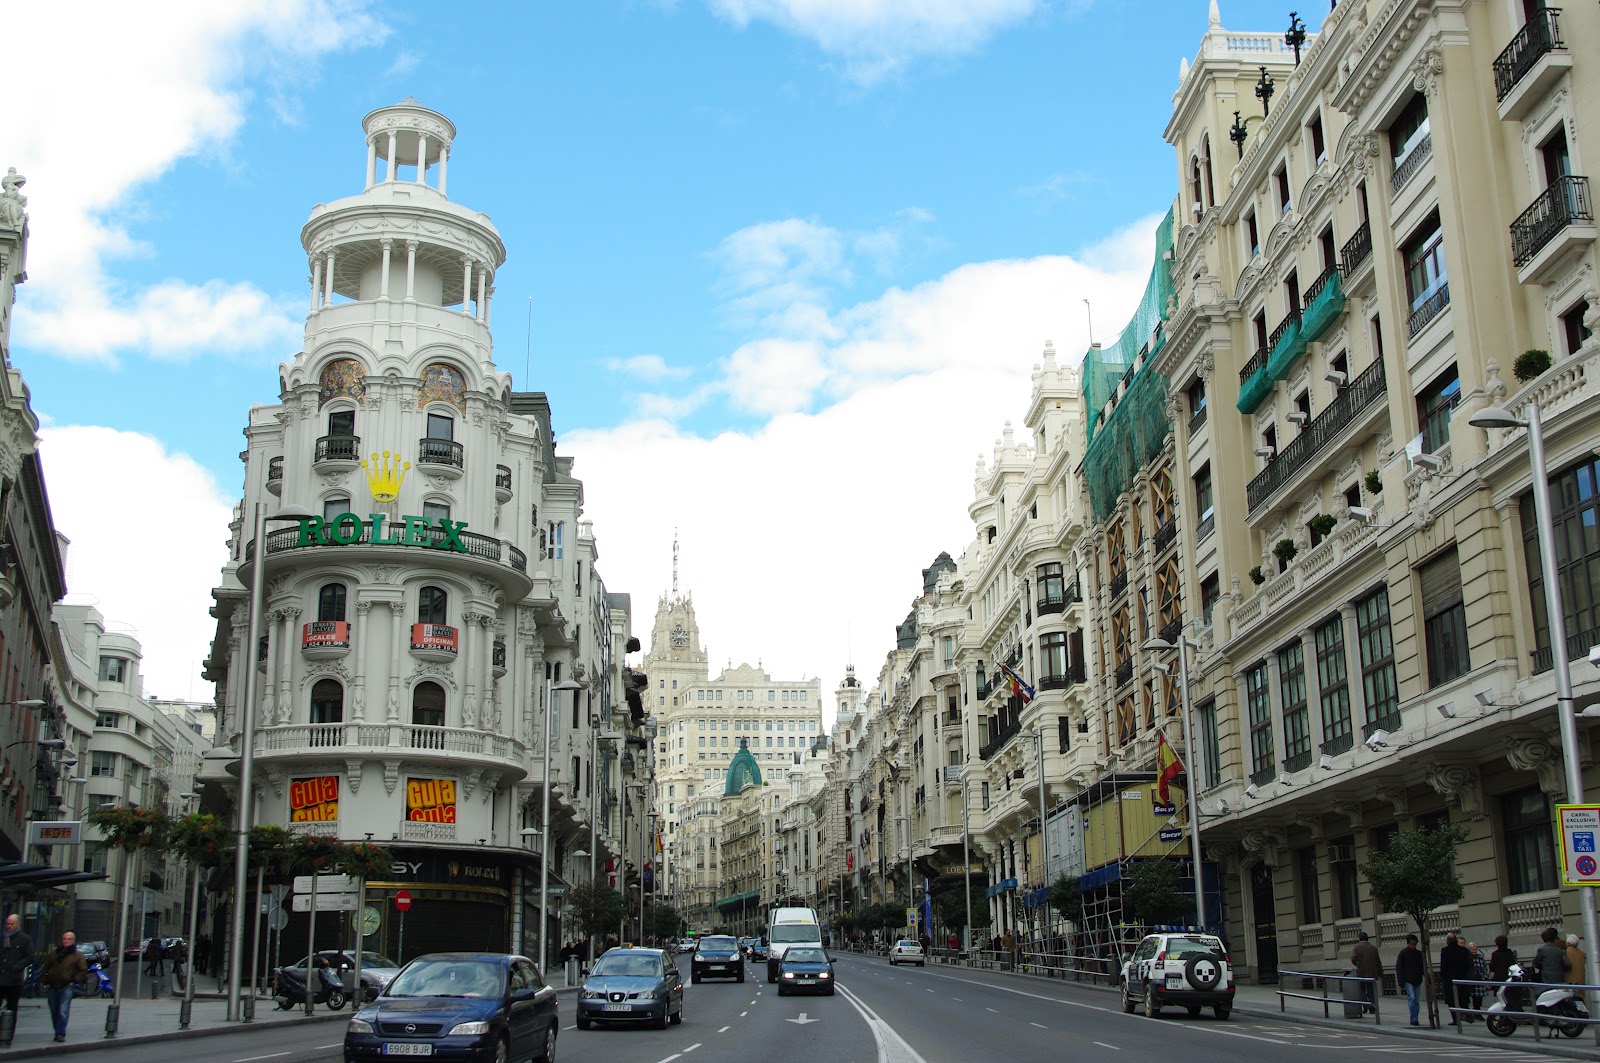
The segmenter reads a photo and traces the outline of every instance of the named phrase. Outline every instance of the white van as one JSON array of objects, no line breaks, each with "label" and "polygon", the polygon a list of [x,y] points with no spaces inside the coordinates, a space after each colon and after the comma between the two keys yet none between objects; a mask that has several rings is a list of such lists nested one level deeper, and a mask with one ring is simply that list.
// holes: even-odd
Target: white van
[{"label": "white van", "polygon": [[776,983],[779,978],[780,963],[786,951],[792,946],[823,947],[822,934],[816,910],[808,907],[777,907],[771,911],[767,934],[769,949],[767,963],[767,975],[769,983]]}]

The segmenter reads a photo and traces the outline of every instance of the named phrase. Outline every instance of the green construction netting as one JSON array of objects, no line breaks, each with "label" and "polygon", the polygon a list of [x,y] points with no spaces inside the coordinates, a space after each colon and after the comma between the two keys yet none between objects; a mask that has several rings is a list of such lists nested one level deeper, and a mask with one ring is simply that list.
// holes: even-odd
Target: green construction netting
[{"label": "green construction netting", "polygon": [[[1147,365],[1165,342],[1162,326],[1174,291],[1167,254],[1172,249],[1173,213],[1170,209],[1156,231],[1156,252],[1146,289],[1134,315],[1114,343],[1104,348],[1091,348],[1084,357],[1082,387],[1087,426],[1088,442],[1084,464],[1096,521],[1105,519],[1114,508],[1118,497],[1130,486],[1137,470],[1160,453],[1170,426],[1166,409],[1168,380],[1152,372]],[[1104,409],[1132,371],[1124,393],[1108,415]]]}]

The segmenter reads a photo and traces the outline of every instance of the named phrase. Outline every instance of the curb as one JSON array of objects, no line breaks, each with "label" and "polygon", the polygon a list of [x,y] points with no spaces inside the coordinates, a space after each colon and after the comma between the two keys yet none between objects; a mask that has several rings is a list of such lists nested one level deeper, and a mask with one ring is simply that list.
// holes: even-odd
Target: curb
[{"label": "curb", "polygon": [[349,1016],[338,1012],[305,1016],[301,1015],[293,1019],[269,1020],[258,1020],[248,1024],[241,1023],[219,1026],[108,1038],[100,1032],[93,1041],[54,1043],[32,1048],[17,1048],[0,1050],[0,1054],[8,1059],[48,1057],[65,1053],[114,1049],[122,1046],[146,1044],[170,1040],[229,1035],[245,1031],[302,1025],[305,1022],[326,1022],[341,1018],[348,1020]]}]

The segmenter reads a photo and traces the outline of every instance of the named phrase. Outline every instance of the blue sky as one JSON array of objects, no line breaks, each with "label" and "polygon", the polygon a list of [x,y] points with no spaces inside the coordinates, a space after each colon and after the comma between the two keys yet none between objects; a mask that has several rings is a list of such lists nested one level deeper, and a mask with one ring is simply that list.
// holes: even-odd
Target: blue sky
[{"label": "blue sky", "polygon": [[[1085,298],[1102,341],[1120,329],[1150,269],[1152,225],[1174,197],[1177,165],[1162,137],[1182,55],[1193,56],[1208,22],[1206,0],[609,0],[449,7],[311,0],[252,5],[172,0],[157,11],[20,4],[21,68],[0,125],[0,163],[27,176],[32,232],[28,283],[20,288],[11,351],[47,427],[42,451],[58,525],[70,539],[69,588],[144,639],[147,688],[162,696],[210,697],[198,677],[229,509],[237,500],[245,409],[276,400],[277,366],[297,351],[308,287],[298,232],[314,204],[359,192],[365,167],[361,115],[410,95],[455,121],[449,197],[491,215],[510,251],[493,304],[497,359],[522,388],[550,393],[560,450],[577,458],[609,588],[631,592],[641,632],[669,584],[673,528],[683,544],[679,589],[693,593],[713,663],[759,661],[781,679],[820,675],[830,691],[848,658],[873,675],[935,554],[967,547],[974,463],[1026,408],[1029,372],[1048,339],[1074,365],[1088,340]],[[127,523],[154,498],[190,514],[189,549],[158,566]],[[1288,10],[1256,0],[1220,4],[1228,28],[1282,31]]]}]

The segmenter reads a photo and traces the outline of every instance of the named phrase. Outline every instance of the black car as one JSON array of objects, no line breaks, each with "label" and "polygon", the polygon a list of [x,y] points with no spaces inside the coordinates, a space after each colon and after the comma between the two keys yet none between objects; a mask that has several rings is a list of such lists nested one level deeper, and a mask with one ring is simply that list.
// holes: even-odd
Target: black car
[{"label": "black car", "polygon": [[739,982],[745,982],[745,962],[738,943],[731,935],[710,935],[699,939],[691,964],[691,982],[697,984],[705,977],[732,977]]},{"label": "black car", "polygon": [[832,961],[823,949],[809,946],[796,946],[788,949],[779,962],[778,992],[780,996],[793,993],[810,992],[834,995],[834,973]]},{"label": "black car", "polygon": [[613,948],[600,956],[581,986],[578,997],[576,1026],[580,1030],[587,1030],[593,1022],[646,1021],[659,1029],[682,1022],[684,988],[681,976],[671,955],[661,949]]},{"label": "black car", "polygon": [[374,1002],[360,1009],[349,1023],[344,1042],[345,1063],[398,1056],[426,1056],[465,1063],[507,1063],[524,1060],[553,1060],[559,1025],[556,991],[545,983],[532,960],[518,955],[462,952],[429,954],[409,961],[389,983]]}]

